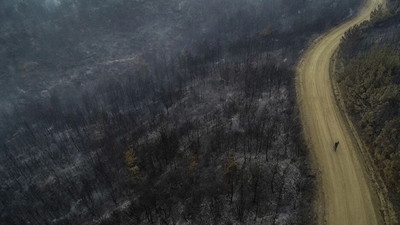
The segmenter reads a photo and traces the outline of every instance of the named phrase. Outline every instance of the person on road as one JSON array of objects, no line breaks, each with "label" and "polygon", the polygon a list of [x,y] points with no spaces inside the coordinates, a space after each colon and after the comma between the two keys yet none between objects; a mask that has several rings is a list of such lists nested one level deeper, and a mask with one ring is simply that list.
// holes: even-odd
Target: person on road
[{"label": "person on road", "polygon": [[336,153],[337,148],[339,144],[339,141],[338,141],[334,143],[334,150]]}]

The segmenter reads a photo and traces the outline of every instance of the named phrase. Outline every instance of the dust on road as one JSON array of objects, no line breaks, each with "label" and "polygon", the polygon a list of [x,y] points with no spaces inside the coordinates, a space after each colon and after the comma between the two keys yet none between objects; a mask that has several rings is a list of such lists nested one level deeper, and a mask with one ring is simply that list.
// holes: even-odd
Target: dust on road
[{"label": "dust on road", "polygon": [[[329,74],[329,68],[331,59],[336,50],[345,31],[354,25],[368,19],[371,11],[385,0],[367,0],[365,4],[358,15],[349,21],[333,29],[322,36],[312,44],[302,57],[297,69],[296,86],[302,121],[306,138],[309,143],[313,156],[320,171],[320,190],[321,196],[318,203],[323,209],[324,215],[319,215],[325,224],[354,225],[382,224],[383,220],[374,201],[373,192],[369,184],[367,176],[356,152],[357,145],[351,137],[351,131],[347,128],[346,121],[341,114],[336,102]],[[335,153],[333,144],[338,141],[340,142]]]}]

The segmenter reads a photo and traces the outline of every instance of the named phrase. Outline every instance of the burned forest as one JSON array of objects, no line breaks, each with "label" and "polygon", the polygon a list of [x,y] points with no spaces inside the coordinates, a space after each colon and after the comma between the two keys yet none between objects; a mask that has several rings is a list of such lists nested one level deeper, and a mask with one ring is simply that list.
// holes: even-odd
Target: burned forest
[{"label": "burned forest", "polygon": [[2,0],[0,7],[0,224],[99,224],[103,225],[126,224],[316,224],[316,218],[312,203],[315,196],[316,171],[310,166],[308,150],[302,135],[294,85],[295,64],[307,45],[317,36],[355,13],[360,5],[360,0],[295,1],[283,0],[146,0],[105,0]]}]

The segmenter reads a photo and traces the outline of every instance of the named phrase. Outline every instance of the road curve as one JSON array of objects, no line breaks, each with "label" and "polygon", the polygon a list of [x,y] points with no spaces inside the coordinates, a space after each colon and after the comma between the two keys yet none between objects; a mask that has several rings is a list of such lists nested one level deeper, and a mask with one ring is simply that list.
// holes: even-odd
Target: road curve
[{"label": "road curve", "polygon": [[[323,204],[324,210],[323,220],[325,224],[354,225],[383,224],[383,220],[374,201],[375,197],[369,184],[367,176],[356,151],[357,144],[351,137],[352,133],[348,128],[346,120],[341,114],[337,105],[331,83],[329,72],[330,61],[339,44],[344,32],[354,25],[368,19],[371,11],[385,0],[367,0],[357,16],[341,25],[334,28],[316,40],[304,54],[297,68],[296,83],[297,97],[306,139],[311,149],[312,155],[319,169],[320,189],[322,194],[317,204]],[[337,152],[333,151],[336,140],[340,142]]]}]

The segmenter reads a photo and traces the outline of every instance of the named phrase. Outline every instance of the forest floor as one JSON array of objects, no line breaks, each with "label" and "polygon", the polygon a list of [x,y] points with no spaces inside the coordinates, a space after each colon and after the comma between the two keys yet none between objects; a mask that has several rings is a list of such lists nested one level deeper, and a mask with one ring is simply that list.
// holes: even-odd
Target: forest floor
[{"label": "forest floor", "polygon": [[[373,189],[369,176],[365,169],[363,161],[357,150],[358,146],[356,139],[350,129],[346,119],[339,109],[332,86],[330,75],[330,66],[332,58],[340,43],[341,37],[351,27],[368,19],[371,11],[385,0],[367,0],[357,16],[323,35],[314,42],[304,54],[298,66],[296,81],[298,100],[306,139],[309,144],[319,172],[320,198],[317,203],[320,219],[323,224],[382,224],[383,220],[378,208],[378,198]],[[339,142],[338,149],[334,149],[335,142]]]}]

